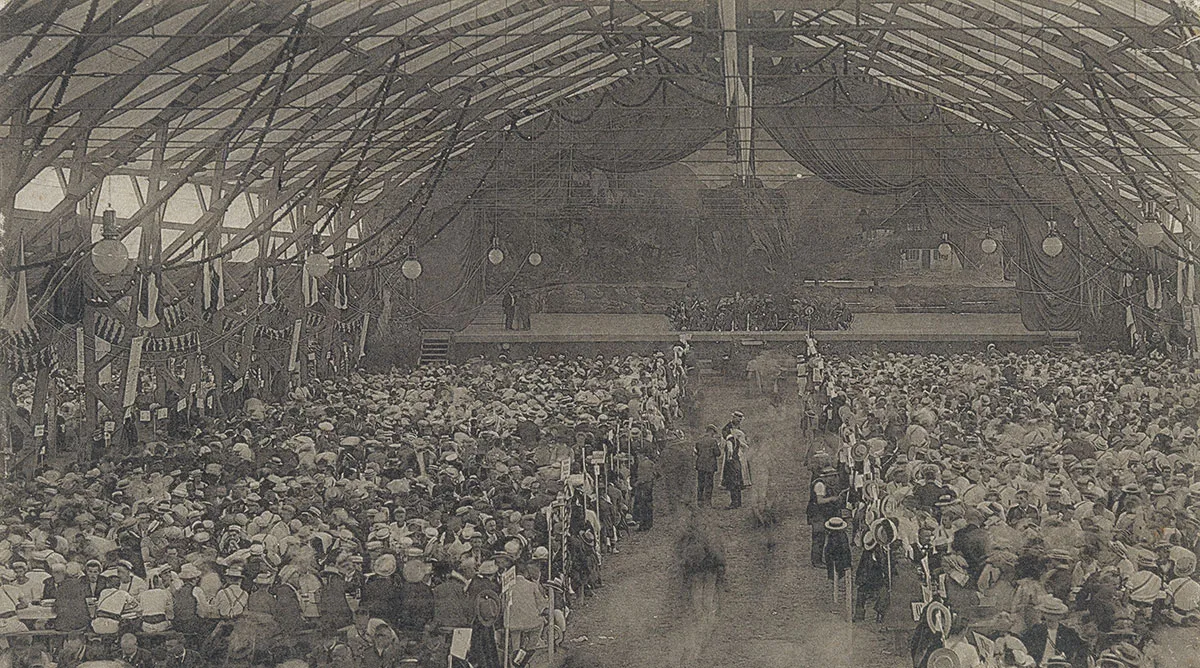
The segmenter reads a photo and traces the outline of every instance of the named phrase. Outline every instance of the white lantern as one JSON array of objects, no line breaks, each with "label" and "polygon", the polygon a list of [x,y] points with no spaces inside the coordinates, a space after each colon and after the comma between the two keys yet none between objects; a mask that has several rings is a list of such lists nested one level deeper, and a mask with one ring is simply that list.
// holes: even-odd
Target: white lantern
[{"label": "white lantern", "polygon": [[326,276],[332,270],[332,263],[327,257],[320,253],[315,252],[308,255],[305,261],[305,268],[309,275],[318,278]]},{"label": "white lantern", "polygon": [[530,265],[535,266],[539,266],[542,262],[543,259],[541,254],[536,250],[532,250],[528,257],[528,261]]},{"label": "white lantern", "polygon": [[124,243],[116,239],[104,238],[92,247],[92,261],[97,271],[108,276],[112,276],[122,273],[126,268],[129,262],[129,253]]},{"label": "white lantern", "polygon": [[1065,248],[1061,239],[1057,234],[1051,234],[1044,239],[1042,245],[1043,252],[1048,256],[1052,258],[1059,256]]},{"label": "white lantern", "polygon": [[1165,233],[1162,225],[1157,222],[1144,222],[1139,225],[1137,229],[1137,236],[1139,243],[1146,247],[1151,248],[1158,246],[1165,239]]},{"label": "white lantern", "polygon": [[498,265],[502,263],[505,256],[502,250],[498,247],[493,246],[489,251],[487,255],[489,262],[493,265]]},{"label": "white lantern", "polygon": [[998,248],[998,244],[996,240],[990,237],[987,237],[981,241],[981,250],[986,254],[992,254],[996,252]]},{"label": "white lantern", "polygon": [[951,244],[947,241],[942,241],[938,247],[938,251],[939,255],[943,258],[949,258],[951,255],[953,250]]}]

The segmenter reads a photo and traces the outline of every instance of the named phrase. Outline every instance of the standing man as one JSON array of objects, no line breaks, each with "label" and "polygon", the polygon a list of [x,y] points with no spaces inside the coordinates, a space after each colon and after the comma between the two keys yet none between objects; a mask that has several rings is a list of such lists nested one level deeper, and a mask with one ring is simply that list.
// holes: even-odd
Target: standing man
[{"label": "standing man", "polygon": [[649,447],[644,447],[637,454],[637,472],[636,481],[633,492],[633,516],[638,525],[638,531],[646,531],[651,529],[653,524],[653,486],[659,475],[656,469],[656,464]]},{"label": "standing man", "polygon": [[694,453],[696,458],[695,465],[697,473],[697,502],[699,507],[706,508],[711,507],[714,480],[722,448],[717,427],[713,424],[709,424],[703,437],[695,443]]},{"label": "standing man", "polygon": [[514,329],[514,320],[517,298],[511,286],[505,290],[502,300],[502,305],[505,317],[505,329],[510,330]]},{"label": "standing man", "polygon": [[741,426],[744,419],[744,414],[740,411],[734,411],[730,420],[723,428],[721,432],[722,438],[728,438],[731,433],[734,429],[741,429]]}]

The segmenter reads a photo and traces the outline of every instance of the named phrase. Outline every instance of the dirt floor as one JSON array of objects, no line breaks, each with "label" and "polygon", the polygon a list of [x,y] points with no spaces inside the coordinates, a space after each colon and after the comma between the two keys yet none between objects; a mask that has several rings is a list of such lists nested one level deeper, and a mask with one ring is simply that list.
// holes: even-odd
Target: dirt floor
[{"label": "dirt floor", "polygon": [[[810,444],[799,437],[797,409],[791,387],[785,389],[783,405],[776,405],[747,383],[726,381],[710,376],[703,379],[698,415],[694,415],[682,441],[672,443],[659,462],[663,476],[655,490],[656,516],[652,531],[632,534],[619,545],[620,554],[604,555],[602,589],[571,612],[561,665],[592,668],[761,666],[785,668],[828,667],[900,668],[909,662],[869,622],[851,625],[845,603],[835,606],[825,572],[810,566],[810,531],[805,521],[808,475],[805,463]],[[745,412],[745,427],[752,450],[753,485],[746,492],[742,509],[726,510],[728,493],[715,489],[713,507],[693,516],[695,477],[691,445],[706,423],[724,424],[733,410]],[[689,579],[674,565],[675,544],[690,521],[723,543],[727,563],[724,587],[709,578]],[[773,505],[778,522],[768,528],[757,527],[751,507],[765,501]]]}]

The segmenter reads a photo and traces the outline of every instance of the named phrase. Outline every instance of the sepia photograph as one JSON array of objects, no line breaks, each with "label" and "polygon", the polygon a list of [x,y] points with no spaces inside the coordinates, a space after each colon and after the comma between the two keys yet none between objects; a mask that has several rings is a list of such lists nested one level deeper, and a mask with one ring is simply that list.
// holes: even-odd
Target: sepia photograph
[{"label": "sepia photograph", "polygon": [[1200,0],[0,0],[0,668],[1200,668]]}]

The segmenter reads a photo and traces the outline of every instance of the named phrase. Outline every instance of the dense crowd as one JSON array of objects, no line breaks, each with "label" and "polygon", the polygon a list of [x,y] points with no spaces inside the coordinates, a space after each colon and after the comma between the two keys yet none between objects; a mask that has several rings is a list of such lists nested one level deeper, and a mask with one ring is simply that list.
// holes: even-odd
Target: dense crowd
[{"label": "dense crowd", "polygon": [[626,531],[651,526],[653,458],[683,400],[685,377],[682,345],[665,354],[593,359],[559,357],[440,366],[380,375],[359,375],[299,388],[279,405],[249,400],[244,416],[197,427],[190,438],[144,444],[139,451],[110,452],[99,462],[39,471],[35,481],[6,483],[0,490],[0,641],[10,646],[0,657],[7,665],[75,665],[88,660],[123,660],[136,667],[229,665],[372,666],[446,665],[451,653],[457,665],[499,666],[506,646],[518,665],[564,633],[569,606],[601,585],[600,562]]},{"label": "dense crowd", "polygon": [[669,307],[667,315],[677,331],[729,331],[844,330],[850,327],[852,314],[846,303],[835,298],[815,295],[803,296],[739,293],[715,299],[697,297],[680,300]]},{"label": "dense crowd", "polygon": [[1118,354],[1051,351],[1004,355],[993,351],[956,356],[877,354],[826,360],[818,390],[826,405],[817,420],[833,446],[816,452],[808,518],[814,529],[812,560],[833,579],[852,581],[856,620],[873,619],[896,639],[907,638],[913,666],[1034,666],[1131,668],[1193,665],[1200,653],[1200,583],[1195,580],[1200,524],[1200,483],[1197,478],[1200,375],[1194,363],[1146,360]]}]

